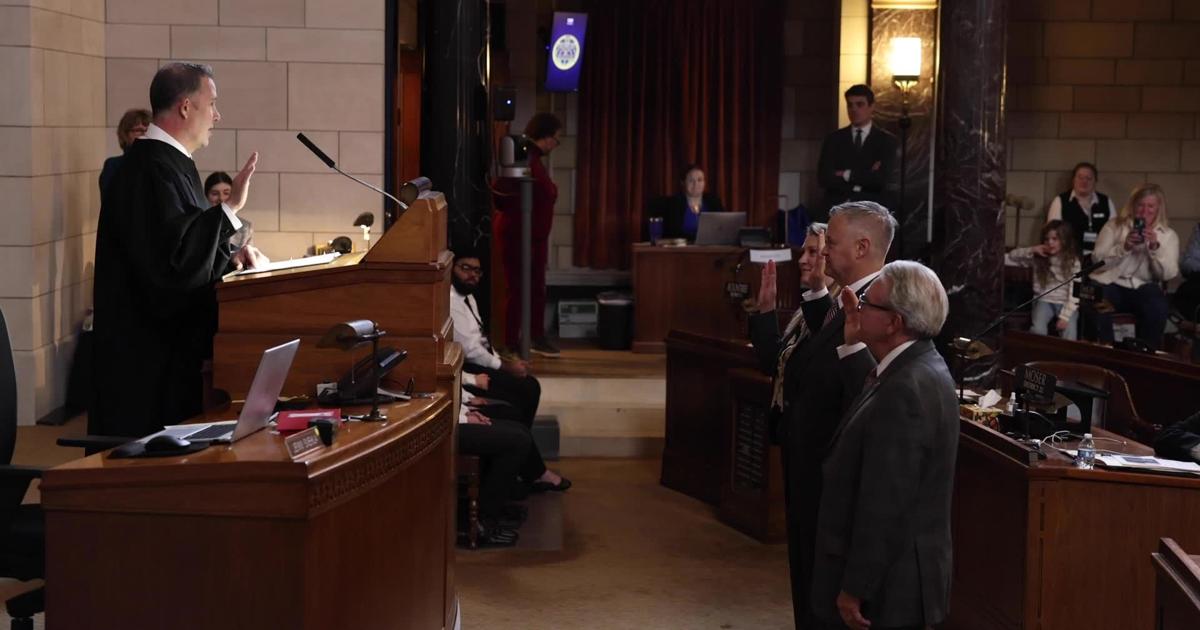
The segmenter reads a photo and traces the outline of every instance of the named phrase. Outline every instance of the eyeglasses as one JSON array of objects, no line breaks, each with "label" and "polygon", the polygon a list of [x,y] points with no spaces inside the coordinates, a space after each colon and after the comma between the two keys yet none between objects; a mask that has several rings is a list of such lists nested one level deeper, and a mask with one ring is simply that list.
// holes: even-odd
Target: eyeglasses
[{"label": "eyeglasses", "polygon": [[868,300],[865,294],[858,300],[857,310],[861,312],[865,307],[869,306],[879,310],[891,312],[895,310],[892,307],[873,303]]},{"label": "eyeglasses", "polygon": [[466,263],[461,263],[456,266],[462,272],[467,274],[482,275],[483,272],[480,266],[465,264]]}]

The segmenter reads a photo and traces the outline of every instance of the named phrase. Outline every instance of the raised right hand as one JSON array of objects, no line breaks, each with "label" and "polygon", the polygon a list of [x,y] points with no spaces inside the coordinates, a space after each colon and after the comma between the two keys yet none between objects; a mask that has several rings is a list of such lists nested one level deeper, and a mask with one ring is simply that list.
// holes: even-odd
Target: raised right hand
[{"label": "raised right hand", "polygon": [[775,263],[772,259],[764,265],[761,275],[760,286],[756,302],[756,307],[758,312],[762,313],[774,311],[776,307],[777,292],[776,267]]},{"label": "raised right hand", "polygon": [[257,152],[253,152],[243,167],[233,179],[230,196],[225,203],[235,212],[239,211],[247,202],[251,178],[254,173],[259,155]]}]

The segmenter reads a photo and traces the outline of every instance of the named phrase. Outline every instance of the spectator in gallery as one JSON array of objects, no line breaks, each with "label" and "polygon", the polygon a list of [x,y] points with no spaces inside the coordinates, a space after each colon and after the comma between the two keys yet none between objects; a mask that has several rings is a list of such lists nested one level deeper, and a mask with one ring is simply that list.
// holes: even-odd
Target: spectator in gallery
[{"label": "spectator in gallery", "polygon": [[[531,251],[530,306],[531,351],[542,356],[559,357],[560,350],[546,338],[544,316],[546,296],[545,276],[548,260],[549,242],[558,190],[541,158],[548,155],[561,144],[563,124],[556,115],[546,112],[534,114],[526,126],[524,136],[528,143],[528,160],[533,183]],[[501,245],[502,259],[508,293],[506,297],[505,344],[511,350],[518,348],[520,343],[522,269],[521,262],[522,231],[520,181],[515,178],[500,178],[495,184],[495,204],[497,212],[493,221],[493,239]]]},{"label": "spectator in gallery", "polygon": [[1033,293],[1038,296],[1052,287],[1059,286],[1055,290],[1035,301],[1032,313],[1032,333],[1047,335],[1052,322],[1055,329],[1062,338],[1073,340],[1078,339],[1078,298],[1072,295],[1072,285],[1069,281],[1082,267],[1071,225],[1061,220],[1053,220],[1044,225],[1041,232],[1041,244],[1030,247],[1014,249],[1006,255],[1005,263],[1012,266],[1029,267],[1033,268]]},{"label": "spectator in gallery", "polygon": [[[1169,304],[1161,284],[1179,275],[1179,238],[1169,226],[1165,193],[1157,184],[1147,183],[1136,188],[1115,219],[1106,223],[1097,237],[1093,258],[1105,261],[1105,266],[1090,277],[1102,287],[1104,300],[1112,305],[1115,311],[1133,313],[1136,319],[1137,336],[1155,349],[1161,349]],[[1097,313],[1097,335],[1101,341],[1112,342],[1114,338],[1111,313]]]},{"label": "spectator in gallery", "polygon": [[683,169],[680,181],[680,192],[669,198],[663,210],[663,236],[667,238],[685,238],[689,241],[694,241],[699,224],[699,216],[701,212],[720,212],[724,210],[721,202],[717,196],[706,191],[706,179],[704,170],[697,164],[689,164]]},{"label": "spectator in gallery", "polygon": [[122,154],[106,159],[99,177],[99,185],[102,196],[108,184],[116,174],[117,170],[123,159],[125,153],[135,140],[145,134],[151,122],[151,113],[144,109],[130,109],[123,115],[118,124],[116,134]]},{"label": "spectator in gallery", "polygon": [[1200,314],[1200,221],[1194,227],[1187,248],[1180,261],[1180,270],[1184,277],[1184,282],[1175,290],[1174,306],[1184,318],[1192,322],[1197,322]]},{"label": "spectator in gallery", "polygon": [[1079,162],[1072,171],[1072,189],[1061,193],[1052,200],[1047,212],[1047,223],[1058,220],[1066,222],[1072,229],[1076,244],[1076,249],[1084,259],[1090,258],[1098,235],[1103,226],[1117,214],[1116,210],[1110,198],[1096,190],[1098,179],[1098,171],[1094,164],[1086,162]]},{"label": "spectator in gallery", "polygon": [[210,204],[217,205],[227,201],[232,191],[232,179],[226,172],[220,171],[215,171],[206,178],[204,185],[205,195]]}]

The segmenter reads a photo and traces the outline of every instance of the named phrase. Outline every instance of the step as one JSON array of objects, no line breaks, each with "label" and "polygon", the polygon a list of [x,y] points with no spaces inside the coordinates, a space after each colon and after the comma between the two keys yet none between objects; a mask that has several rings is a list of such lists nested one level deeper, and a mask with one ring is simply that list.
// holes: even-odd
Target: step
[{"label": "step", "polygon": [[560,455],[564,457],[640,457],[661,455],[664,432],[665,404],[665,378],[620,378],[548,377],[542,379],[542,399],[538,415],[552,415],[557,418],[560,432]]}]

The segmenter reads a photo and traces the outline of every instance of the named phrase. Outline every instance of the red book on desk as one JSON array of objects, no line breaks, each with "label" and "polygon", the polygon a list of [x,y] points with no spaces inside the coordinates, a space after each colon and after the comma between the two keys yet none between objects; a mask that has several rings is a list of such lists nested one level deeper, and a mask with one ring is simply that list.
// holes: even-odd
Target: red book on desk
[{"label": "red book on desk", "polygon": [[276,419],[277,431],[284,432],[298,431],[308,428],[310,421],[324,419],[341,421],[341,409],[309,409],[307,410],[280,411]]}]

